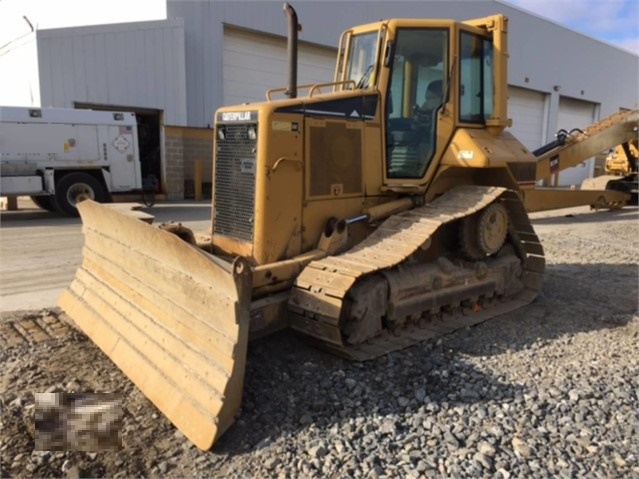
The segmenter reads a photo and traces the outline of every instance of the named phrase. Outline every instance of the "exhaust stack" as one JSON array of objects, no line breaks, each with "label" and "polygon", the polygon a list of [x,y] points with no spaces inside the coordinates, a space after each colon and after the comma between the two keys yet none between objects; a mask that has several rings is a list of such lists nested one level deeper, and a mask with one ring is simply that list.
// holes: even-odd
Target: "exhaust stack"
[{"label": "exhaust stack", "polygon": [[297,14],[295,10],[289,3],[285,3],[283,9],[288,21],[287,50],[289,77],[288,88],[285,94],[291,99],[297,97],[297,63],[298,41],[298,32],[301,31],[301,25],[299,24]]}]

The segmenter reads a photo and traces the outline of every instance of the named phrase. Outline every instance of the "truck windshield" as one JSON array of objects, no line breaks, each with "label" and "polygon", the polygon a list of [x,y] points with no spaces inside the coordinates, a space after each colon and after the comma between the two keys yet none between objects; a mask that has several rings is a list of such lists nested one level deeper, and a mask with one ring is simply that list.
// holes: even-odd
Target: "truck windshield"
[{"label": "truck windshield", "polygon": [[372,32],[356,35],[352,37],[348,54],[348,62],[346,72],[345,80],[351,80],[355,82],[356,88],[367,88],[374,85],[374,76],[377,48],[378,30]]}]

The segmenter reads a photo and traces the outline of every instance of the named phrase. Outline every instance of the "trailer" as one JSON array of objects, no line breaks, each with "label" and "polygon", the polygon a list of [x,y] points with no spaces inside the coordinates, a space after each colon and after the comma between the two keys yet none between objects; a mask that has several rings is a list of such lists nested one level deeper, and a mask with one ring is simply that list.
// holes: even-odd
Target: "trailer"
[{"label": "trailer", "polygon": [[112,193],[143,191],[136,118],[135,113],[56,108],[20,107],[0,107],[0,197],[30,196],[40,208],[77,217],[76,203],[88,198],[98,202],[110,202]]}]

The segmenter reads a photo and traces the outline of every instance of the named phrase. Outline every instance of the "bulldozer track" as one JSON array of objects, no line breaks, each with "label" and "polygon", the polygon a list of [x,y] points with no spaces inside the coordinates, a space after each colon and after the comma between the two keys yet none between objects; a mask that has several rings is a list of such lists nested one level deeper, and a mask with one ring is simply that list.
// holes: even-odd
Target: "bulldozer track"
[{"label": "bulldozer track", "polygon": [[18,320],[6,322],[0,324],[0,347],[4,349],[23,345],[40,343],[56,339],[60,339],[70,334],[73,330],[66,322],[54,314],[45,314],[37,316],[31,316]]},{"label": "bulldozer track", "polygon": [[[363,242],[344,254],[312,262],[300,274],[292,291],[289,307],[293,316],[292,327],[308,336],[322,347],[342,356],[357,360],[366,360],[476,324],[529,303],[536,297],[542,283],[545,264],[542,247],[529,221],[522,202],[514,191],[493,187],[464,186],[453,189],[429,204],[389,218]],[[468,308],[454,303],[442,308],[443,312],[417,324],[410,325],[399,334],[385,330],[377,338],[355,345],[346,344],[339,324],[345,300],[354,285],[364,277],[381,270],[386,270],[403,262],[434,235],[441,226],[477,212],[497,200],[502,201],[508,211],[510,219],[509,231],[510,241],[522,263],[521,290],[507,299],[488,293],[481,305]],[[468,298],[481,296],[483,291],[480,286],[468,289]]]}]

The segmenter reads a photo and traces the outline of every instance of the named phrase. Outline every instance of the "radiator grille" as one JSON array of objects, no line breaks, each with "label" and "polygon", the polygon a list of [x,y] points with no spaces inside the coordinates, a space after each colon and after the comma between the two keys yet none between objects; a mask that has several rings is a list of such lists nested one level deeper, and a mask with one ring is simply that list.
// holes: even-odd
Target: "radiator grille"
[{"label": "radiator grille", "polygon": [[250,125],[256,129],[256,125],[240,124],[228,124],[217,127],[223,129],[224,139],[220,139],[219,133],[216,142],[216,156],[214,190],[215,210],[214,233],[225,236],[249,242],[253,242],[254,222],[254,209],[256,158],[256,141],[249,139],[247,132]]}]

